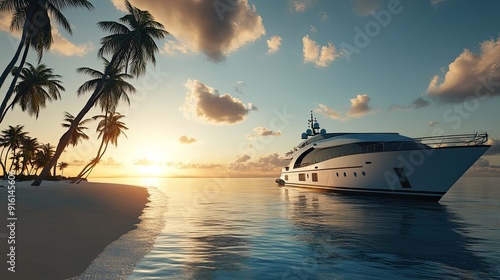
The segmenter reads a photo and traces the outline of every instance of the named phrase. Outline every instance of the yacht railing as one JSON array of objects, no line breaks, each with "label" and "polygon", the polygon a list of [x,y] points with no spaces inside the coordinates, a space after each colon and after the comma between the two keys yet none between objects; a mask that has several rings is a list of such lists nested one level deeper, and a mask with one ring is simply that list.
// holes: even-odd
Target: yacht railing
[{"label": "yacht railing", "polygon": [[415,138],[411,140],[403,141],[380,142],[352,149],[337,152],[331,154],[326,157],[305,163],[296,164],[294,168],[306,166],[334,158],[339,157],[356,154],[392,151],[415,150],[430,149],[450,147],[469,146],[475,146],[484,145],[488,140],[488,133],[476,133],[474,134],[463,134],[439,136],[434,136]]}]

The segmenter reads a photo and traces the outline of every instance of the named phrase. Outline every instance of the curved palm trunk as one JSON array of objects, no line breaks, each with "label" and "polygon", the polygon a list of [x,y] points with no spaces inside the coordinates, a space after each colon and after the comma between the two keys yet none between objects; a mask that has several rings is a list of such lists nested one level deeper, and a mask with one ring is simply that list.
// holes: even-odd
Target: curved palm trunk
[{"label": "curved palm trunk", "polygon": [[74,183],[78,181],[92,168],[96,165],[102,156],[101,157],[101,152],[102,148],[104,145],[105,139],[103,138],[102,140],[96,156],[96,157],[85,166],[76,177],[76,178],[71,181],[71,183]]},{"label": "curved palm trunk", "polygon": [[[0,88],[2,87],[7,77],[10,73],[14,67],[18,59],[25,44],[26,40],[27,25],[26,27],[26,24],[24,28],[23,26],[23,32],[20,43],[19,44],[15,54],[11,61],[4,70],[1,76],[0,77]],[[7,95],[4,99],[4,102],[6,98],[7,100]]]},{"label": "curved palm trunk", "polygon": [[101,94],[101,90],[104,84],[106,78],[109,74],[114,65],[117,61],[121,53],[116,53],[113,57],[104,74],[101,80],[86,104],[79,113],[74,119],[71,125],[66,133],[64,133],[59,142],[55,153],[47,165],[45,165],[39,176],[36,178],[32,184],[32,186],[39,186],[45,177],[50,173],[50,169],[55,165],[58,159],[68,144],[71,136],[74,131],[79,123],[88,112],[94,105],[97,100]]},{"label": "curved palm trunk", "polygon": [[97,159],[93,163],[86,172],[82,174],[82,178],[84,175],[86,179],[87,178],[102,158],[106,151],[109,143],[107,141],[104,149]]},{"label": "curved palm trunk", "polygon": [[[14,67],[22,51],[23,47],[26,47],[29,51],[29,46],[26,41],[27,41],[29,25],[33,22],[32,18],[33,18],[36,9],[32,6],[28,12],[23,29],[21,39],[15,54],[10,62],[4,70],[0,78],[0,88],[2,87],[7,77],[10,73]],[[7,92],[5,97],[0,108],[0,112],[4,111],[7,103],[10,98],[12,93]],[[20,68],[22,68],[24,63],[20,64]]]},{"label": "curved palm trunk", "polygon": [[1,118],[0,119],[0,123],[2,122],[8,110],[11,106],[7,107],[7,104],[11,97],[13,93],[18,79],[21,72],[26,61],[29,50],[29,46],[26,46],[19,66],[16,72],[4,99],[1,105],[0,106],[0,114]]}]

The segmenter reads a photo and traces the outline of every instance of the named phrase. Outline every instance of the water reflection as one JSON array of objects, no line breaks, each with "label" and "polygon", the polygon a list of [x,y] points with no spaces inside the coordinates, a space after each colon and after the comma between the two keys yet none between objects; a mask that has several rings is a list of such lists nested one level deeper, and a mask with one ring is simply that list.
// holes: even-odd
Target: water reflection
[{"label": "water reflection", "polygon": [[[205,220],[198,223],[197,227],[204,229],[190,237],[188,242],[191,243],[190,249],[187,253],[190,257],[185,261],[183,271],[186,279],[215,279],[220,275],[220,271],[225,271],[230,272],[244,269],[243,262],[248,255],[248,237],[241,233],[238,233],[238,229],[227,225],[227,221],[215,220]],[[218,274],[216,275],[217,270],[219,270]]]},{"label": "water reflection", "polygon": [[468,225],[464,224],[460,216],[448,210],[446,206],[440,204],[365,197],[346,197],[327,193],[291,188],[281,188],[281,199],[287,203],[287,216],[294,226],[307,233],[297,236],[297,241],[307,243],[311,252],[310,258],[299,267],[292,268],[285,274],[284,279],[296,277],[312,279],[313,275],[338,275],[363,276],[370,275],[382,278],[389,276],[398,277],[425,278],[459,277],[463,279],[468,277],[487,278],[493,266],[477,253],[470,249],[474,244],[484,240],[467,236]]}]

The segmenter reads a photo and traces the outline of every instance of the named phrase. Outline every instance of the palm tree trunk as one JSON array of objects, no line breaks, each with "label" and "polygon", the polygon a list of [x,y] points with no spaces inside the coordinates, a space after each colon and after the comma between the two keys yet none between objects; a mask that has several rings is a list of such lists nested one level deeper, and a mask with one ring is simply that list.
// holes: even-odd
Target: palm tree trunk
[{"label": "palm tree trunk", "polygon": [[87,178],[90,174],[101,159],[105,153],[107,149],[109,142],[106,142],[106,143],[105,147],[103,151],[99,156],[97,159],[92,165],[82,176],[82,177],[86,174],[85,178]]},{"label": "palm tree trunk", "polygon": [[7,150],[6,155],[5,153],[4,164],[4,165],[7,170],[7,162],[9,153],[11,149],[10,150],[10,146]]},{"label": "palm tree trunk", "polygon": [[7,112],[7,104],[11,97],[13,93],[19,76],[21,72],[26,61],[29,50],[29,46],[26,46],[19,66],[16,72],[4,99],[0,107],[0,114],[1,118],[0,119],[0,123],[2,122]]},{"label": "palm tree trunk", "polygon": [[[18,60],[22,50],[25,46],[29,51],[29,44],[25,44],[28,36],[28,32],[29,26],[33,21],[33,17],[36,9],[32,6],[31,6],[26,18],[22,33],[21,39],[15,54],[10,62],[4,70],[0,78],[0,88],[2,87],[7,77],[8,76]],[[3,112],[7,103],[11,96],[10,96],[8,92],[5,96],[0,109],[0,112]],[[22,68],[24,63],[19,66]]]},{"label": "palm tree trunk", "polygon": [[[4,70],[1,76],[0,77],[0,88],[2,87],[7,77],[10,73],[14,67],[19,57],[24,46],[26,41],[27,26],[26,23],[23,29],[23,33],[19,44],[15,54],[11,61]],[[4,100],[8,97],[6,96]]]},{"label": "palm tree trunk", "polygon": [[102,88],[106,79],[117,60],[120,55],[120,51],[114,55],[105,72],[101,80],[94,91],[92,95],[89,99],[86,104],[79,113],[74,119],[71,125],[66,133],[64,133],[59,142],[55,153],[47,165],[43,169],[38,177],[34,181],[31,186],[39,186],[45,177],[50,173],[50,169],[55,165],[58,159],[68,144],[71,136],[74,131],[79,123],[88,112],[92,108],[99,97],[100,97]]}]

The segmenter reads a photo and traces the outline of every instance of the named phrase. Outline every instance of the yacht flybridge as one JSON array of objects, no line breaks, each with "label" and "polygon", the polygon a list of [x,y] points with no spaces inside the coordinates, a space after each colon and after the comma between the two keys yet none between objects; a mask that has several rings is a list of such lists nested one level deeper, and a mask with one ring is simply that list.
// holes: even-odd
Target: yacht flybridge
[{"label": "yacht flybridge", "polygon": [[303,142],[286,154],[285,158],[289,160],[289,164],[283,168],[280,178],[275,181],[281,185],[324,189],[355,194],[384,195],[438,201],[451,187],[486,151],[490,146],[485,144],[488,139],[487,133],[481,133],[411,138],[395,133],[327,133],[325,129],[321,129],[319,124],[311,112],[310,126],[302,136]]}]

